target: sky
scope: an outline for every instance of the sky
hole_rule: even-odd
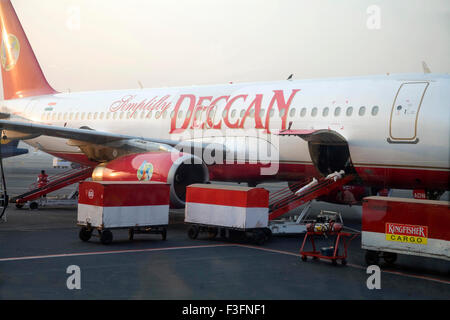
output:
[[[423,72],[422,60],[436,73],[450,73],[450,1],[444,0],[192,0],[11,0],[48,81],[57,91],[66,92],[139,88],[139,81],[147,88],[214,84],[282,80],[294,73],[294,79],[323,78],[395,73]]]

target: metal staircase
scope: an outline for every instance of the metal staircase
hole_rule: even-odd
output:
[[[282,189],[272,194],[269,199],[269,220],[273,220],[290,211],[310,201],[328,193],[335,189],[340,187],[352,181],[356,177],[352,174],[336,179],[336,176],[317,179],[313,178],[314,179],[305,180],[298,183]]]

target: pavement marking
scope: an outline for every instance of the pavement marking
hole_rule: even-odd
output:
[[[437,282],[445,284],[450,284],[450,281],[431,277],[413,274],[390,270],[381,269],[381,272],[393,274],[397,275],[402,276],[426,280]],[[265,248],[254,246],[249,245],[235,244],[236,246],[254,249],[281,254],[294,256],[301,257],[301,254],[297,253],[280,250],[274,249]],[[347,266],[363,270],[366,270],[367,268],[363,266],[349,263],[347,263]]]
[[[63,254],[46,255],[36,256],[13,257],[7,258],[0,258],[0,262],[16,261],[31,260],[42,259],[57,258],[72,257],[79,256],[102,255],[110,254],[133,253],[148,252],[163,251],[176,250],[187,249],[208,248],[217,247],[236,246],[233,244],[216,244],[214,245],[209,245],[187,246],[170,247],[158,248],[140,249],[120,250],[108,251],[86,252]]]

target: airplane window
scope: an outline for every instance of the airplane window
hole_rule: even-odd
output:
[[[254,117],[254,113],[255,113],[254,109],[251,109],[250,111],[250,115],[249,113],[250,117]]]
[[[247,110],[243,109],[242,109],[240,113],[240,117],[243,118],[245,114],[245,111]]]
[[[78,120],[79,113],[77,112],[75,115],[75,120]]]
[[[47,120],[50,120],[51,118],[51,113],[48,113],[47,116]]]
[[[64,113],[63,119],[66,120],[67,120],[67,113]]]
[[[89,112],[87,116],[87,120],[90,120],[92,116],[93,115]]]
[[[188,110],[187,115],[186,113],[186,118],[190,118],[192,113],[191,110]]]
[[[272,108],[269,113],[269,116],[272,117],[274,116],[274,111]]]
[[[61,120],[62,116],[62,113],[58,113],[58,120]]]
[[[300,115],[302,117],[304,117],[306,115],[307,109],[306,108],[302,108]]]
[[[234,118],[236,114],[236,110],[232,110],[231,115],[232,118]]]
[[[72,111],[69,115],[69,120],[72,120],[73,116],[73,115]]]
[[[168,114],[167,110],[165,110],[162,115],[164,119],[167,117],[167,112]]]
[[[44,120],[45,116],[45,113],[42,113],[41,118],[41,120]]]
[[[138,115],[138,114],[136,111],[132,116],[133,119],[137,119]]]
[[[294,117],[295,115],[296,110],[294,107],[292,110],[291,108],[289,115],[290,117]]]
[[[314,118],[317,114],[318,112],[318,109],[315,107],[314,107],[311,112],[311,114]]]
[[[102,111],[99,115],[99,119],[102,120],[104,118],[104,114]]]
[[[81,112],[81,120],[84,120],[85,116],[85,115],[84,111],[82,114]]]
[[[119,118],[122,119],[124,118],[124,114],[123,110],[120,114]]]
[[[360,107],[359,111],[359,115],[362,116],[366,113],[365,112],[366,108],[363,106],[361,107]]]
[[[227,112],[225,109],[222,114],[222,117],[225,118],[227,114]]]
[[[351,116],[353,111],[353,107],[348,107],[346,111],[346,115],[349,116]]]
[[[378,114],[379,108],[378,106],[374,106],[372,109],[372,112],[371,112],[373,116],[376,116]]]
[[[113,114],[113,120],[116,120],[117,116],[117,114],[115,111]]]
[[[335,109],[334,116],[336,116],[336,117],[340,115],[341,109],[342,108],[338,107]]]
[[[183,116],[183,112],[181,109],[178,113],[178,117],[180,120]]]
[[[56,113],[53,113],[52,116],[52,120],[56,120]]]
[[[329,108],[327,106],[325,109],[324,107],[323,114],[321,114],[325,117],[328,116],[329,112]]]
[[[95,111],[93,118],[95,121],[97,119],[98,115],[97,111],[96,113]]]
[[[109,120],[110,118],[111,113],[109,112],[107,112],[106,115],[106,119]]]
[[[197,109],[196,113],[195,114],[195,119],[200,119],[202,110],[201,109]]]
[[[155,118],[158,119],[160,118],[161,114],[160,110],[159,112],[158,110],[155,115]]]
[[[265,111],[264,107],[263,109],[260,110],[260,116],[261,118],[264,117]]]
[[[285,109],[282,109],[280,113],[280,117],[284,117],[285,115]]]

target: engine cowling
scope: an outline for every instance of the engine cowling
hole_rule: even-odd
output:
[[[92,176],[94,181],[149,181],[162,182],[170,184],[170,193],[171,207],[180,208],[184,207],[185,203],[186,187],[191,184],[198,183],[205,183],[209,181],[209,173],[205,164],[197,157],[191,154],[174,152],[147,152],[149,153],[134,154],[123,156],[106,163],[101,164],[95,168]]]

